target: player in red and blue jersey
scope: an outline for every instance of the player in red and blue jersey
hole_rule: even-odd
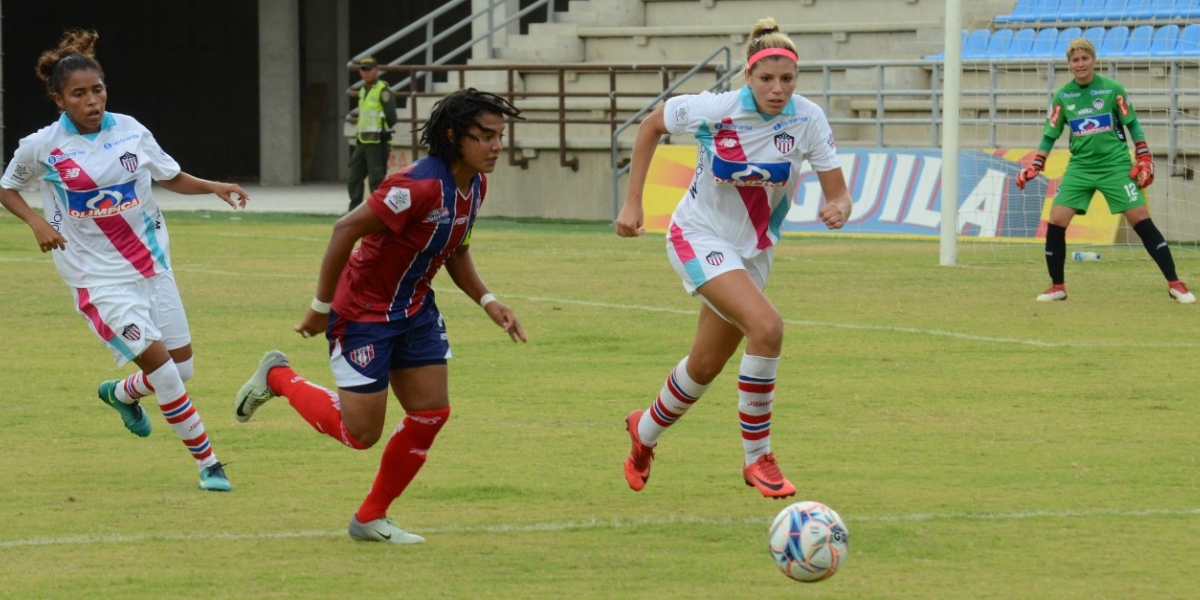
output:
[[[450,415],[447,362],[451,355],[446,329],[430,283],[444,265],[456,285],[481,306],[515,343],[527,338],[513,311],[495,299],[476,271],[470,252],[470,232],[487,191],[486,173],[492,172],[500,155],[506,118],[519,119],[520,111],[499,96],[469,88],[452,93],[437,103],[422,130],[422,143],[428,146],[430,155],[384,180],[367,201],[337,221],[321,266],[316,295],[297,332],[305,338],[325,330],[337,391],[322,388],[295,374],[280,351],[269,351],[235,399],[236,419],[247,422],[259,406],[275,396],[286,396],[294,409],[317,430],[356,450],[370,447],[382,437],[389,385],[407,414],[386,443],[373,487],[349,523],[349,535],[358,540],[407,544],[424,542],[423,537],[401,530],[386,513],[421,468],[434,439]]]
[[[184,387],[193,374],[193,352],[187,319],[172,270],[166,222],[151,193],[152,179],[170,191],[183,194],[215,194],[234,208],[243,207],[248,197],[239,185],[201,180],[181,171],[176,161],[159,146],[151,132],[130,116],[106,112],[107,91],[102,70],[93,53],[98,34],[93,31],[71,31],[64,36],[58,47],[42,54],[35,69],[62,113],[55,122],[22,139],[0,182],[0,204],[31,226],[42,252],[51,252],[57,269],[74,294],[76,309],[110,351],[119,366],[133,361],[140,369],[123,380],[104,381],[98,388],[98,398],[118,411],[127,429],[142,438],[150,435],[151,423],[138,400],[153,394],[163,415],[197,462],[201,489],[228,492],[232,487],[213,449],[198,412]],[[41,191],[43,215],[34,212],[19,193]]]
[[[812,165],[826,199],[819,216],[829,229],[840,229],[850,216],[851,200],[837,157],[833,134],[821,108],[795,92],[798,60],[793,42],[769,17],[754,25],[747,45],[746,88],[719,94],[705,93],[673,97],[640,124],[633,151],[627,199],[615,225],[618,236],[633,237],[644,233],[642,196],[652,156],[661,135],[693,133],[700,147],[696,172],[690,187],[672,215],[667,238],[667,253],[687,292],[701,299],[699,322],[691,350],[670,373],[658,396],[646,410],[633,410],[625,420],[632,446],[623,468],[629,487],[638,492],[646,485],[659,436],[697,402],[745,338],[746,342],[738,373],[738,409],[744,453],[743,479],[768,499],[794,496],[796,487],[783,476],[771,451],[770,434],[776,377],[783,336],[783,318],[763,293],[783,220],[789,210],[803,161]]]

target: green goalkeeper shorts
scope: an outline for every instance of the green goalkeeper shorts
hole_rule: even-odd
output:
[[[1085,214],[1096,191],[1101,192],[1106,200],[1110,210],[1115,215],[1146,204],[1145,192],[1128,176],[1127,171],[1116,171],[1107,175],[1086,174],[1068,169],[1061,179],[1053,204],[1073,208],[1080,214]]]

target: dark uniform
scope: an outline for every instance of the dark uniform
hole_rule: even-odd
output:
[[[348,210],[352,210],[362,203],[364,195],[364,177],[368,180],[370,191],[374,192],[386,175],[390,147],[391,129],[397,119],[394,93],[383,80],[377,78],[373,85],[364,85],[359,91],[359,98],[356,143],[350,159],[348,190],[350,201]],[[375,59],[367,57],[359,61],[360,72],[378,69]]]

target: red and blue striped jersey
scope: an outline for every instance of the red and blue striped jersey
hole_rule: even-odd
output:
[[[472,182],[468,194],[459,193],[448,163],[442,158],[427,156],[385,179],[367,201],[369,208],[387,225],[387,229],[363,237],[358,248],[353,251],[341,275],[333,303],[334,311],[348,320],[363,322],[382,322],[406,319],[418,313],[435,296],[430,283],[447,259],[467,238],[486,192],[486,176],[478,174]]]

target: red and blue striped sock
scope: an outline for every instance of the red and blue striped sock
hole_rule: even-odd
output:
[[[738,407],[742,438],[745,455],[745,464],[751,464],[770,451],[770,428],[778,361],[778,357],[770,358],[744,354],[739,369],[738,392],[739,400]]]
[[[688,357],[685,356],[672,371],[667,378],[662,389],[649,409],[644,411],[638,425],[638,435],[643,445],[654,446],[662,433],[684,415],[689,408],[699,399],[708,388],[708,384],[702,385],[696,382],[688,375],[687,368]]]

